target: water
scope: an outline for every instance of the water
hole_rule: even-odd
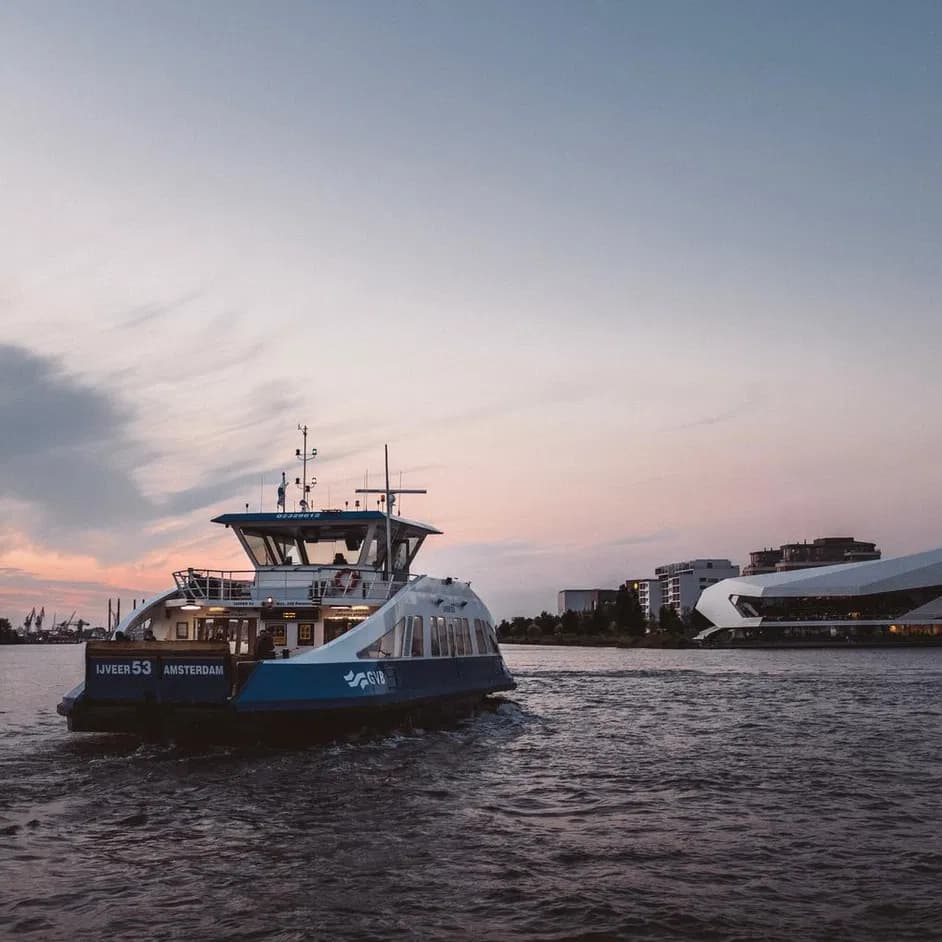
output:
[[[942,650],[716,652],[506,647],[505,655],[521,686],[503,704],[452,729],[422,730],[295,750],[209,749],[191,754],[97,735],[69,735],[53,707],[81,672],[82,647],[0,647],[0,937],[49,940],[370,939],[942,939],[940,779]]]

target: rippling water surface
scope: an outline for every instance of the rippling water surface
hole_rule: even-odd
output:
[[[0,647],[0,937],[49,940],[192,939],[797,939],[942,939],[942,791],[940,787],[942,650],[707,652],[504,647],[520,688],[498,706],[451,729],[417,730],[295,750],[208,749],[194,754],[92,734],[68,735],[54,704],[81,674],[82,647]]]

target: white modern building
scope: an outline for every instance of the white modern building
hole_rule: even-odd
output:
[[[640,606],[647,620],[656,619],[663,603],[662,589],[660,580],[656,578],[635,580],[632,585],[637,594]]]
[[[706,587],[695,607],[714,626],[699,633],[696,639],[702,642],[733,641],[859,641],[942,637],[942,548],[909,556],[727,579]]]
[[[655,617],[661,606],[669,606],[679,616],[683,616],[696,607],[702,592],[711,586],[725,579],[739,576],[740,572],[739,567],[726,558],[703,558],[667,564],[656,568],[655,577],[660,585],[660,600],[657,608],[652,610]]]

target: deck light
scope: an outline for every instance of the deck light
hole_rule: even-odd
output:
[[[183,605],[179,607],[181,611],[197,611],[201,609],[201,606],[193,602],[188,602]]]

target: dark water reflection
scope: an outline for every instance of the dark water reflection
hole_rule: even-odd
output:
[[[294,750],[209,749],[191,754],[93,735],[69,736],[53,708],[80,670],[81,648],[0,648],[0,935],[39,939],[569,939],[942,938],[940,786],[942,651],[698,652],[506,648],[505,654],[521,685],[511,699],[453,729],[419,731]]]

